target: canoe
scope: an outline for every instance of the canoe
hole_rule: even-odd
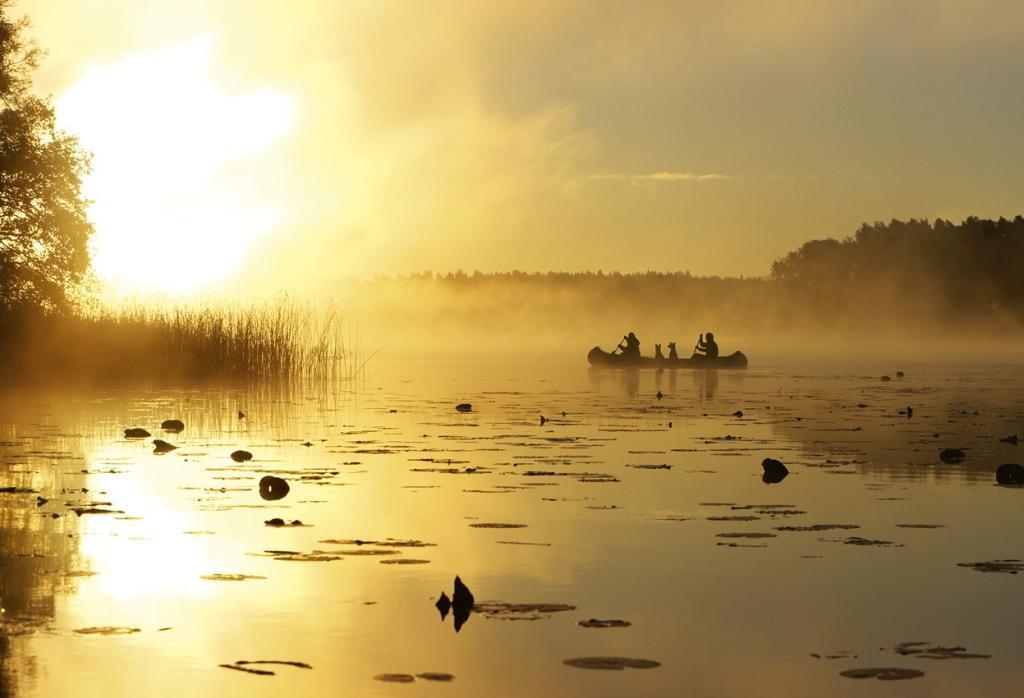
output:
[[[628,358],[618,354],[614,354],[604,351],[598,347],[594,347],[588,354],[588,361],[592,366],[601,367],[634,368],[672,368],[701,369],[724,368],[747,368],[748,364],[747,357],[740,351],[712,360],[697,358],[662,359],[651,357]]]

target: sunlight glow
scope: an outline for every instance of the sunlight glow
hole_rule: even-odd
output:
[[[211,73],[212,36],[203,35],[187,43],[149,53],[130,56],[113,65],[93,67],[57,101],[60,126],[78,135],[84,148],[94,153],[93,172],[86,181],[85,193],[93,202],[90,213],[97,230],[93,250],[93,266],[99,276],[118,292],[189,292],[222,279],[239,269],[253,240],[279,226],[285,214],[264,190],[272,172],[260,172],[273,145],[291,130],[296,119],[293,98],[271,87],[243,94],[228,94],[215,82]]]

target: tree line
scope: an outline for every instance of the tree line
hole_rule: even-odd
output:
[[[924,219],[897,220],[862,225],[854,235],[843,240],[827,239],[810,241],[774,263],[769,277],[787,299],[799,300],[820,320],[843,311],[866,320],[879,312],[911,323],[925,316],[936,322],[975,324],[993,322],[1024,323],[1024,217],[1018,215],[1011,220],[1004,218],[993,220],[970,216],[958,224],[940,218],[930,222]]]

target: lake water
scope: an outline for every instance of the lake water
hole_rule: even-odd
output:
[[[1017,695],[1024,677],[1024,635],[1018,627],[1024,575],[960,566],[969,563],[1024,559],[1024,490],[995,485],[996,466],[1024,459],[1003,437],[1024,434],[1024,371],[897,366],[792,370],[782,366],[718,372],[589,370],[577,362],[376,362],[356,383],[293,388],[96,391],[81,393],[11,390],[0,394],[0,487],[17,489],[0,494],[1,693],[20,696],[220,695],[623,696]],[[459,631],[433,604],[459,574],[479,604]],[[657,661],[661,666],[614,671],[578,668],[565,659],[619,657]],[[925,675],[893,682],[847,678],[839,672],[870,667],[913,669]],[[268,473],[287,479],[291,491],[279,501],[261,499],[257,482]],[[150,439],[125,440],[122,431],[142,426],[179,449],[156,456]],[[762,459],[783,461],[791,474],[776,485],[762,482]],[[450,682],[416,678],[411,685],[379,680],[381,674],[451,673]],[[942,448],[962,448],[967,458],[954,465],[939,461]],[[158,426],[169,417],[185,421],[181,434],[165,434]],[[629,627],[584,627],[587,619],[629,621]],[[253,452],[252,462],[234,463],[228,455],[239,448]],[[263,523],[276,516],[305,526],[274,528]],[[240,660],[292,661],[311,665],[234,664]],[[272,671],[272,676],[222,668],[222,664]],[[253,575],[241,580],[210,579],[210,575]]]

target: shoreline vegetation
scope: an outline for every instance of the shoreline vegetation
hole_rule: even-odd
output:
[[[304,379],[323,381],[350,379],[358,373],[358,337],[346,331],[334,310],[319,310],[285,299],[262,304],[155,307],[133,304],[93,307],[65,313],[20,312],[0,314],[0,376],[7,382],[53,381],[91,383],[190,381],[281,380]]]

